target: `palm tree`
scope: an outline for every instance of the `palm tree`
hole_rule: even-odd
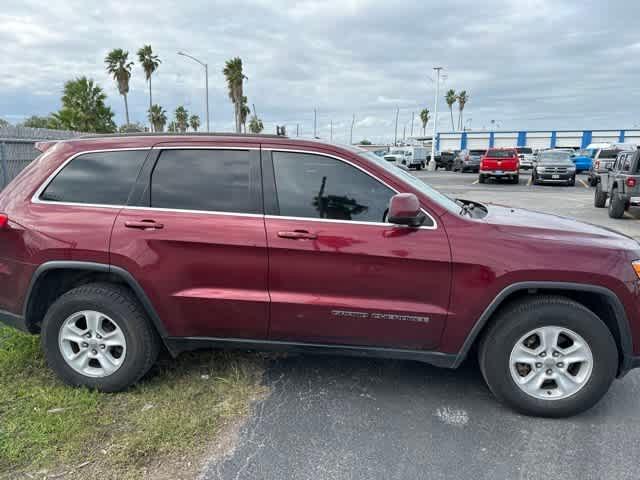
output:
[[[176,123],[175,121],[171,121],[168,125],[167,130],[169,133],[174,133],[178,132],[178,128]]]
[[[178,106],[175,111],[174,116],[175,114],[175,121],[177,130],[181,133],[185,133],[188,127],[189,121],[189,115],[187,110],[182,106]]]
[[[459,114],[458,129],[462,131],[463,119],[463,113],[465,106],[469,99],[468,93],[464,90],[458,94],[457,99],[459,107]]]
[[[149,121],[153,127],[153,130],[157,132],[162,132],[167,121],[166,112],[160,105],[156,104],[151,106],[148,112],[148,117]]]
[[[243,67],[241,58],[235,57],[227,61],[223,70],[227,83],[229,97],[234,105],[235,128],[237,133],[241,133],[241,111],[243,96],[243,81],[248,78],[243,73]]]
[[[240,122],[242,126],[244,132],[246,133],[246,124],[247,118],[251,112],[250,108],[248,107],[247,102],[248,100],[246,96],[243,96],[242,99],[240,110]]]
[[[131,76],[131,69],[134,63],[132,62],[128,62],[128,52],[121,49],[114,49],[109,53],[105,59],[106,69],[108,73],[112,75],[118,86],[119,93],[124,96],[125,108],[126,124],[130,124],[127,99],[127,95],[129,91],[129,83]]]
[[[189,120],[189,123],[191,127],[194,132],[197,132],[201,124],[200,117],[197,115],[192,115]]]
[[[264,128],[264,126],[262,120],[258,118],[256,114],[254,112],[254,114],[251,118],[249,124],[249,130],[251,133],[258,134],[262,132]]]
[[[422,124],[423,132],[423,136],[427,135],[426,134],[426,127],[429,120],[429,116],[430,112],[429,112],[428,108],[424,108],[420,113],[420,117]]]
[[[457,96],[455,90],[451,89],[446,92],[445,99],[447,104],[450,110],[451,118],[452,130],[455,130],[452,109],[457,100]]]
[[[151,110],[153,104],[152,99],[152,88],[151,79],[152,75],[157,69],[160,63],[162,63],[158,56],[153,54],[152,47],[149,45],[145,45],[139,49],[137,53],[139,61],[142,66],[145,73],[145,77],[149,84],[149,109]]]
[[[112,119],[114,115],[110,108],[105,105],[106,95],[100,87],[91,79],[80,77],[65,83],[62,98],[62,107],[59,112],[52,114],[49,128],[71,130],[83,132],[110,133],[116,131],[116,126]]]

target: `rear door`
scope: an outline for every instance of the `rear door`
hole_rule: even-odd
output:
[[[438,344],[448,309],[451,275],[449,244],[444,230],[431,215],[423,228],[397,227],[387,223],[385,218],[390,198],[396,193],[394,189],[347,160],[338,156],[311,152],[274,150],[263,153],[266,216],[265,220],[269,249],[271,311],[270,338],[274,340],[328,344],[360,345],[420,349],[432,349]]]
[[[265,338],[267,330],[268,306],[266,240],[262,210],[259,153],[259,145],[238,147],[197,145],[186,147],[176,146],[155,148],[153,161],[144,170],[132,203],[122,210],[115,223],[111,244],[111,263],[131,273],[141,285],[154,305],[170,336],[179,337],[216,337]]]

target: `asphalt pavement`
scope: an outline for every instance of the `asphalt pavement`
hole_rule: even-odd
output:
[[[455,371],[440,369],[415,362],[304,355],[289,355],[271,360],[264,379],[272,393],[254,406],[253,413],[242,428],[233,451],[227,456],[211,462],[202,475],[202,479],[354,479],[640,479],[640,371],[634,371],[614,384],[605,399],[590,411],[571,419],[545,420],[522,416],[497,403],[485,386],[476,363],[472,360]],[[593,191],[579,182],[575,187],[544,187],[527,185],[527,177],[522,177],[520,185],[474,184],[474,175],[420,172],[418,176],[443,191],[454,196],[531,208],[574,217],[615,228],[640,239],[640,215],[634,212],[622,220],[613,221],[607,217],[606,211],[593,208]]]

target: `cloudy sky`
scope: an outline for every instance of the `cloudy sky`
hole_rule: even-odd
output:
[[[640,16],[640,2],[629,0],[572,1],[558,0],[452,0],[442,1],[312,0],[284,1],[262,0],[163,0],[128,2],[73,0],[3,0],[0,15],[0,116],[13,123],[33,114],[44,115],[57,110],[64,81],[87,74],[104,87],[118,123],[123,123],[124,107],[114,83],[104,71],[103,58],[111,48],[126,48],[132,56],[143,44],[151,44],[163,62],[154,78],[154,100],[171,112],[181,104],[204,120],[204,76],[202,67],[176,54],[181,49],[210,63],[210,116],[215,130],[232,130],[234,118],[221,71],[226,58],[241,56],[248,79],[246,93],[271,132],[276,124],[285,124],[291,136],[299,123],[302,135],[312,135],[314,107],[318,112],[318,134],[328,139],[332,121],[335,141],[347,141],[352,115],[356,116],[354,139],[393,140],[395,108],[400,107],[399,136],[405,125],[409,136],[412,112],[416,112],[414,134],[419,132],[417,112],[426,105],[433,112],[435,87],[432,66],[443,65],[446,76],[441,89],[465,89],[471,97],[465,111],[466,125],[474,130],[491,127],[492,120],[503,129],[631,128],[640,126],[638,83],[640,76],[640,38],[637,21]],[[134,68],[129,102],[132,121],[145,122],[148,92],[140,66]],[[440,130],[451,130],[450,114],[441,98]]]

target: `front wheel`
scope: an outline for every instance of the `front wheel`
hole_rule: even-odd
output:
[[[564,297],[544,296],[518,302],[502,311],[486,333],[480,346],[479,359],[482,373],[490,389],[498,399],[523,414],[544,417],[568,417],[582,412],[594,406],[607,392],[616,374],[618,365],[618,352],[612,334],[600,318],[581,304]]]
[[[480,184],[484,184],[486,181],[486,177],[484,175],[480,174],[478,180]]]
[[[53,371],[66,383],[73,386],[83,386],[105,392],[115,392],[123,390],[132,385],[145,375],[155,362],[160,350],[160,339],[141,306],[128,290],[113,284],[95,283],[76,288],[59,297],[49,309],[43,321],[41,341],[47,362]]]

